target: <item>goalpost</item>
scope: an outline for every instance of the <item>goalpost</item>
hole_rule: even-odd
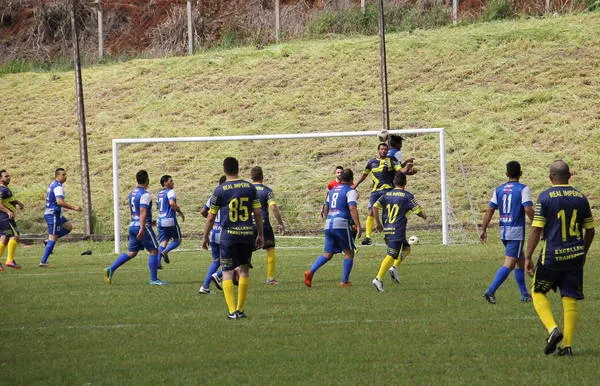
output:
[[[119,159],[119,145],[125,145],[194,142],[254,141],[277,140],[294,140],[319,139],[341,137],[347,138],[352,137],[376,137],[381,131],[361,131],[357,132],[333,132],[286,134],[260,135],[216,136],[194,137],[148,138],[125,138],[112,140],[113,182],[114,228],[114,253],[120,253],[121,233],[120,206]],[[402,129],[390,130],[389,134],[405,135],[410,134],[432,134],[438,136],[439,144],[439,185],[440,189],[442,241],[443,245],[449,245],[449,230],[448,217],[449,213],[446,166],[445,128],[417,128],[415,129]],[[228,155],[237,156],[235,154],[226,154],[222,158]],[[359,174],[355,172],[356,177]]]

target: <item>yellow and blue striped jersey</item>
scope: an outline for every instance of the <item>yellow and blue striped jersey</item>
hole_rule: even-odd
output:
[[[394,158],[387,157],[383,158],[373,158],[368,161],[363,174],[367,174],[371,173],[373,181],[372,191],[376,191],[386,189],[391,189],[393,186],[393,180],[396,172],[401,170],[401,167]]]

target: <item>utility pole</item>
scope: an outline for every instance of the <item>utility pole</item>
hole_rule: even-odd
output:
[[[103,27],[103,13],[101,4],[101,0],[96,0],[95,3],[97,7],[97,11],[98,33],[98,55],[99,55],[98,59],[101,60],[103,59],[104,48]]]
[[[279,43],[280,35],[280,0],[274,0],[274,4],[275,22],[275,39],[277,43]]]
[[[187,18],[188,40],[188,55],[193,55],[194,47],[194,39],[193,26],[192,5],[192,0],[187,0]]]
[[[378,0],[379,22],[380,51],[380,76],[381,82],[382,104],[382,119],[383,123],[382,130],[390,130],[389,114],[388,91],[387,73],[385,31],[385,25],[383,4],[383,0]]]
[[[72,28],[73,50],[74,63],[76,87],[77,109],[77,114],[79,130],[79,140],[82,193],[82,202],[85,224],[85,236],[89,237],[93,232],[91,218],[92,220],[91,212],[92,214],[88,160],[87,139],[84,107],[80,57],[78,39],[77,20],[78,0],[72,0],[71,24]]]

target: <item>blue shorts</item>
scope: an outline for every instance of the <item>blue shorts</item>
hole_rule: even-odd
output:
[[[62,216],[61,218],[60,214],[46,214],[44,217],[46,221],[48,229],[48,235],[57,235],[62,229],[64,224],[70,221],[66,217]]]
[[[524,244],[523,240],[502,240],[503,243],[505,247],[505,256],[506,256],[518,259],[524,258],[523,248],[523,244]]]
[[[156,236],[151,226],[147,224],[145,228],[144,236],[142,240],[138,240],[137,237],[140,227],[138,226],[129,226],[129,243],[128,252],[137,252],[141,250],[145,249],[150,252],[158,249],[158,244]]]
[[[0,220],[0,236],[6,236],[10,238],[14,237],[18,237],[20,234],[20,232],[18,228],[14,219],[9,219],[7,218],[3,220]]]
[[[397,259],[400,254],[404,251],[410,250],[410,246],[406,240],[403,241],[399,240],[387,240],[386,238],[386,242],[387,248],[386,254],[393,257],[395,259]]]
[[[339,253],[345,250],[354,250],[355,247],[352,234],[351,229],[326,229],[325,231],[324,252],[331,253]]]
[[[575,269],[564,271],[558,271],[549,269],[538,262],[535,272],[533,287],[533,292],[540,293],[546,293],[551,290],[560,289],[560,293],[562,297],[570,297],[579,300],[584,299],[583,288],[583,269]]]
[[[368,210],[371,210],[375,202],[382,196],[391,189],[381,189],[383,190],[379,190],[371,192],[369,199],[368,208]]]
[[[213,226],[213,227],[210,232],[209,239],[210,243],[214,243],[218,244],[220,243],[221,235],[221,231],[222,229],[220,225],[218,226]]]
[[[251,268],[251,261],[252,251],[254,250],[255,242],[236,242],[232,240],[223,240],[222,238],[220,245],[220,261],[222,266],[222,270],[225,271],[232,270],[242,265],[249,265]]]
[[[181,233],[180,228],[178,224],[175,224],[177,225],[166,227],[164,227],[158,226],[159,241],[161,242],[170,240],[171,239],[177,240],[181,239]]]

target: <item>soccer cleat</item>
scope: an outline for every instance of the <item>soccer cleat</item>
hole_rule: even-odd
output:
[[[373,286],[377,289],[378,292],[384,292],[383,284],[382,281],[376,278],[375,277],[372,281]]]
[[[10,261],[5,263],[5,267],[9,267],[17,270],[22,268],[21,266],[14,261]]]
[[[106,268],[105,268],[103,273],[104,281],[107,284],[112,284],[112,280],[113,272],[110,267]]]
[[[562,333],[558,327],[555,327],[550,333],[547,338],[545,347],[544,352],[547,355],[551,354],[555,351],[558,344],[563,338],[563,334]]]
[[[236,311],[237,319],[240,319],[247,318],[246,314],[242,311],[238,311],[240,310]]]
[[[362,240],[361,245],[372,245],[372,239],[370,237],[366,237]]]
[[[398,270],[395,268],[397,267],[391,266],[388,271],[390,274],[391,280],[395,283],[400,284],[400,278]]]
[[[222,290],[222,277],[218,277],[220,276],[216,273],[215,273],[211,275],[211,280],[212,282],[218,290]]]
[[[265,283],[267,285],[277,285],[280,283],[274,279],[267,279]]]
[[[528,303],[532,301],[532,299],[531,295],[527,294],[525,295],[521,295],[519,300],[522,302]]]
[[[488,303],[492,304],[496,304],[496,299],[494,294],[491,294],[485,293],[482,295]]]
[[[312,279],[313,273],[310,271],[306,271],[304,274],[304,283],[309,289],[312,285]]]
[[[352,284],[349,280],[348,282],[340,282],[340,286],[343,287],[348,287],[352,286]]]
[[[151,280],[147,283],[150,285],[156,286],[160,286],[167,285],[168,283],[163,281],[159,279],[155,280]]]
[[[162,270],[163,268],[162,264],[159,264],[157,267],[158,270]]]
[[[202,286],[201,286],[198,292],[200,294],[213,294],[213,292],[209,289],[211,288],[206,288]]]
[[[238,318],[238,314],[237,311],[232,312],[234,313],[228,313],[227,318],[230,319],[236,319]]]
[[[169,253],[167,253],[163,251],[162,253],[161,251],[161,256],[164,261],[166,264],[170,264],[170,260],[168,254]]]
[[[39,263],[39,267],[42,268],[49,268],[52,266],[48,263]]]
[[[572,348],[569,346],[565,346],[567,347],[559,348],[558,347],[557,354],[559,356],[573,356]]]

